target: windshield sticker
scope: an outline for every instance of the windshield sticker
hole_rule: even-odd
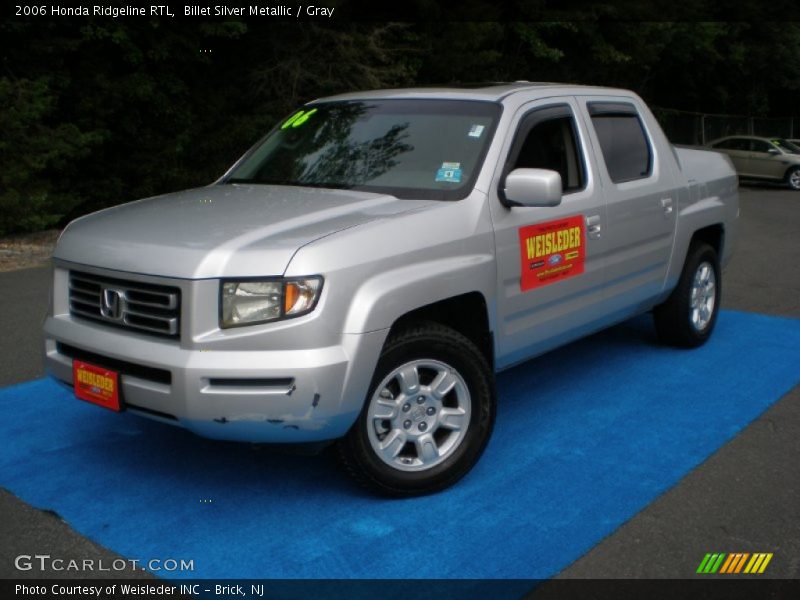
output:
[[[290,127],[295,128],[300,126],[308,120],[313,114],[317,112],[316,108],[307,111],[302,110],[296,113],[288,119],[282,124],[281,129],[286,129]]]
[[[483,132],[486,126],[482,125],[473,124],[468,132],[468,136],[474,138],[479,138]]]
[[[519,229],[521,268],[520,288],[523,292],[584,273],[585,251],[585,238],[583,215],[575,215],[561,219],[527,226]]]
[[[436,172],[435,181],[438,182],[443,182],[460,183],[462,172],[460,166],[460,162],[443,162],[441,166]]]

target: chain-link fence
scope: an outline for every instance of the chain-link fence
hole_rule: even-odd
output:
[[[653,111],[665,133],[672,143],[688,145],[705,145],[718,138],[731,135],[752,135],[768,137],[795,138],[800,136],[800,121],[795,125],[795,117],[768,118],[698,113],[659,108],[654,108]]]

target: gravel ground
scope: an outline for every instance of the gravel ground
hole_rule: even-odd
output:
[[[0,237],[0,272],[4,272],[33,267],[42,266],[50,259],[61,230],[54,229],[45,231],[27,234],[22,234]]]

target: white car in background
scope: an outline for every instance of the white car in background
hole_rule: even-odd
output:
[[[791,140],[743,135],[723,137],[711,142],[707,145],[714,150],[727,154],[731,159],[740,178],[745,179],[779,182],[784,182],[791,190],[800,190],[800,147]]]

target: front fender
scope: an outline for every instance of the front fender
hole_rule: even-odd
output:
[[[344,323],[344,333],[361,333],[388,328],[400,317],[414,310],[441,300],[476,291],[482,294],[490,307],[491,295],[487,293],[492,287],[495,275],[493,254],[470,254],[415,263],[375,275],[361,284],[355,293]],[[489,327],[493,327],[493,311],[489,310]]]

